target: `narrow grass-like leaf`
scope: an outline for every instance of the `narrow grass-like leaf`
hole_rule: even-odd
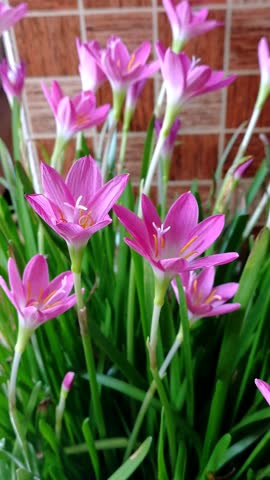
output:
[[[86,418],[83,423],[82,428],[83,434],[86,441],[90,458],[91,459],[92,465],[95,475],[96,480],[100,480],[100,469],[99,460],[94,440],[91,429],[90,422],[89,418]]]
[[[223,462],[224,457],[229,446],[231,441],[231,435],[229,434],[225,434],[218,442],[214,449],[206,466],[203,473],[200,478],[200,480],[205,480],[205,478],[210,478],[210,474],[213,474],[212,475],[219,469]]]
[[[178,277],[177,281],[177,285],[179,294],[179,312],[180,316],[181,326],[183,330],[183,344],[182,346],[184,354],[185,364],[185,368],[187,380],[186,407],[189,425],[193,425],[194,415],[194,383],[193,374],[192,351],[191,346],[190,327],[186,302],[185,294],[180,280]]]
[[[235,480],[242,478],[244,478],[242,476],[246,470],[250,467],[258,455],[259,456],[264,451],[269,449],[270,439],[270,432],[267,432],[258,444],[251,453],[240,469],[235,476],[234,479]]]
[[[187,449],[184,440],[181,440],[179,443],[176,465],[173,480],[185,480],[185,476],[187,463]]]
[[[165,444],[164,440],[165,434],[164,415],[164,411],[162,408],[161,417],[159,434],[158,445],[158,463],[157,461],[158,467],[158,480],[169,480],[169,479],[166,466],[165,457]]]
[[[146,138],[144,146],[143,158],[140,177],[142,179],[146,177],[147,172],[153,149],[154,137],[154,125],[155,119],[153,114],[150,120],[146,134]]]
[[[246,202],[247,208],[249,207],[254,200],[263,184],[264,181],[269,171],[266,160],[263,160],[263,161],[260,166],[253,178],[250,186],[246,194]]]
[[[148,437],[141,445],[128,459],[123,465],[108,478],[108,480],[125,480],[129,478],[132,474],[141,464],[148,453],[152,442],[152,437]]]

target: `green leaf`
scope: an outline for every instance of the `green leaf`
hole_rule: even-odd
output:
[[[246,197],[246,202],[247,208],[249,207],[254,200],[259,191],[262,186],[267,174],[269,173],[268,167],[265,159],[260,166],[252,180],[252,182],[247,192]]]
[[[165,448],[164,443],[165,430],[164,419],[164,409],[162,409],[159,435],[158,446],[158,480],[169,480],[166,467],[164,451]]]
[[[231,435],[229,434],[225,434],[218,442],[214,449],[206,466],[203,473],[200,478],[200,480],[204,480],[208,478],[210,473],[214,473],[219,469],[223,462],[224,457],[226,452],[227,451],[231,441]]]
[[[109,477],[108,480],[125,480],[129,478],[132,474],[141,464],[148,453],[152,442],[152,437],[148,437],[141,445],[128,459],[121,467],[114,472],[114,474]]]
[[[258,455],[261,455],[265,450],[265,452],[269,450],[270,442],[270,432],[267,432],[256,447],[254,449],[249,456],[235,476],[234,479],[235,480],[242,478],[243,473],[250,467]]]
[[[186,406],[187,412],[188,421],[191,426],[193,425],[194,415],[194,388],[193,369],[192,354],[190,332],[190,325],[188,317],[188,313],[185,294],[180,280],[178,277],[177,281],[177,285],[179,294],[179,309],[181,324],[183,331],[183,343],[182,347],[184,355],[186,376],[187,380]]]
[[[99,460],[95,444],[90,425],[90,421],[89,418],[86,418],[83,423],[82,428],[83,433],[87,444],[89,455],[91,460],[95,475],[96,480],[99,480],[100,476],[100,471]]]
[[[29,471],[22,468],[20,468],[16,470],[16,480],[37,480],[40,478],[35,475],[31,475],[33,474],[29,472]]]
[[[51,427],[51,426],[46,423],[42,418],[39,422],[39,429],[44,439],[50,446],[54,453],[58,455],[59,451],[58,446],[58,442],[54,431]]]
[[[185,475],[187,463],[187,449],[185,444],[183,440],[182,439],[179,443],[176,465],[173,480],[185,480]]]

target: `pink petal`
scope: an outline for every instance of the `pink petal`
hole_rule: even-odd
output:
[[[60,174],[53,168],[43,162],[41,165],[41,170],[42,182],[45,196],[57,206],[63,210],[65,202],[74,205],[76,199],[74,199],[71,193]]]
[[[201,258],[191,261],[189,265],[188,270],[195,270],[203,268],[208,268],[212,266],[214,266],[226,264],[231,262],[238,258],[238,254],[234,252],[229,252],[231,253],[224,253],[212,255]]]
[[[134,213],[125,207],[118,205],[114,205],[113,209],[119,220],[124,226],[127,230],[134,238],[145,250],[149,250],[148,238],[147,233],[144,222]]]
[[[238,310],[241,306],[239,303],[232,303],[230,304],[225,304],[217,307],[213,307],[213,309],[206,315],[204,315],[210,317],[214,316],[218,316],[233,312],[234,311]]]
[[[37,254],[29,261],[25,268],[23,275],[23,283],[28,302],[31,299],[37,299],[42,296],[43,291],[47,288],[49,282],[49,278],[48,267],[47,262],[43,255]]]
[[[213,288],[214,281],[215,275],[215,271],[214,267],[210,267],[205,269],[198,275],[196,279],[197,281],[197,288],[199,292],[201,292],[202,299],[202,303],[210,294]]]
[[[269,59],[270,55],[268,43],[266,37],[262,37],[258,45],[258,54],[259,64],[261,72],[265,72],[265,68],[268,64]]]
[[[178,18],[176,12],[176,11],[173,0],[162,0],[163,5],[166,12],[168,16],[169,22],[172,24],[170,25],[178,24]]]
[[[216,294],[221,297],[223,301],[226,301],[232,298],[236,293],[239,287],[239,284],[234,282],[229,282],[231,283],[226,283],[218,286],[217,288],[216,286]]]
[[[80,195],[82,198],[81,203],[84,205],[89,205],[91,199],[94,195],[102,186],[102,178],[100,170],[96,161],[90,156],[85,156],[75,161],[68,173],[66,180],[66,185],[68,190],[76,201]]]
[[[186,243],[190,236],[190,234],[197,224],[198,220],[198,206],[197,202],[195,198],[190,191],[181,195],[173,204],[170,208],[164,222],[164,229],[171,227],[169,231],[166,234],[166,243],[169,245],[175,245],[180,249]]]
[[[102,218],[109,212],[116,202],[122,193],[125,188],[128,181],[129,175],[127,174],[123,174],[115,177],[108,182],[97,192],[95,194],[91,201],[91,209],[94,220],[96,221],[100,218]]]
[[[192,11],[190,5],[188,1],[183,0],[183,1],[179,3],[176,7],[176,10],[177,16],[180,20],[181,22],[181,26],[185,27],[187,25],[191,22],[192,18]]]
[[[63,388],[68,391],[71,389],[74,381],[75,375],[75,373],[70,371],[71,372],[67,372],[63,380],[62,385]]]
[[[103,228],[111,223],[111,220],[109,216],[105,216],[105,218],[99,221],[92,226],[88,228],[84,228],[77,224],[69,223],[64,223],[58,224],[54,227],[53,227],[56,232],[65,239],[68,244],[71,244],[79,248],[87,243],[90,237],[97,231]]]
[[[135,49],[133,54],[134,56],[134,60],[133,65],[135,65],[138,63],[142,65],[143,65],[146,63],[151,52],[151,43],[147,41],[145,41],[136,49]]]
[[[71,137],[77,131],[78,131],[77,127],[76,118],[76,112],[71,100],[67,97],[65,97],[59,102],[56,115],[58,127],[60,131],[60,134],[67,138]]]
[[[51,228],[55,229],[56,220],[59,216],[59,210],[56,205],[55,205],[42,194],[29,194],[24,196],[36,212]]]
[[[16,303],[16,299],[11,291],[9,290],[7,285],[3,277],[1,275],[0,277],[0,286],[4,291],[7,296],[12,304],[13,304],[15,308],[18,308],[18,304]]]
[[[167,49],[164,60],[164,64],[161,67],[162,72],[164,80],[166,83],[166,87],[168,99],[169,103],[175,104],[180,101],[181,97],[185,91],[186,85],[186,78],[185,73],[184,66],[182,62],[182,56],[177,54],[173,52],[169,49]]]
[[[58,300],[62,298],[68,297],[73,287],[74,283],[73,275],[71,271],[67,271],[62,273],[55,278],[48,284],[47,285],[46,289],[44,289],[41,301],[43,301],[53,292],[57,293],[58,290],[57,297],[54,297],[53,302]]]
[[[156,234],[156,230],[153,224],[155,224],[155,226],[159,228],[161,225],[161,221],[158,215],[155,207],[152,202],[147,196],[143,194],[141,200],[143,217],[148,235],[149,242],[152,247],[154,246],[154,240],[153,235]]]
[[[199,255],[205,251],[209,246],[213,244],[220,234],[224,226],[225,219],[224,215],[215,215],[205,219],[196,226],[190,233],[190,238],[198,237],[192,243],[185,251],[184,254],[187,255],[192,251],[196,251],[196,255]]]
[[[37,326],[60,315],[64,313],[71,308],[76,304],[76,295],[74,294],[69,296],[66,300],[66,301],[59,305],[55,305],[55,306],[39,312],[40,314],[38,320],[38,324]]]
[[[9,258],[8,263],[8,271],[9,281],[11,289],[11,293],[13,294],[14,298],[16,301],[17,305],[23,305],[25,301],[25,297],[23,285],[17,266],[13,258]]]
[[[270,385],[266,382],[260,379],[255,379],[255,383],[257,387],[260,391],[263,396],[269,405],[270,405]]]

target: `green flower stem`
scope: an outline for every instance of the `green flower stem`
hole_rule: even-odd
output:
[[[72,268],[74,279],[74,287],[77,300],[77,304],[78,318],[83,346],[87,369],[89,379],[90,391],[91,398],[93,403],[93,407],[94,415],[100,437],[105,437],[106,432],[102,409],[99,394],[98,386],[96,378],[96,372],[93,352],[91,339],[88,327],[87,314],[86,308],[84,304],[81,285],[81,272],[76,271]]]
[[[159,94],[156,104],[156,105],[155,109],[154,114],[156,118],[160,118],[161,116],[162,109],[164,98],[166,91],[165,82],[163,81]]]
[[[122,131],[122,135],[120,151],[119,158],[117,166],[117,174],[119,174],[122,172],[125,160],[126,155],[126,151],[128,136],[130,125],[134,112],[135,111],[129,108],[125,108],[124,118]]]
[[[65,409],[66,402],[67,396],[69,392],[61,387],[60,397],[59,402],[56,408],[55,417],[55,430],[58,441],[60,441],[62,428],[62,422]]]
[[[124,458],[127,459],[131,453],[134,449],[137,438],[142,424],[146,413],[151,403],[157,388],[156,380],[153,380],[146,394],[138,414],[132,431],[130,436]],[[158,376],[160,377],[160,381],[162,381],[171,362],[182,342],[183,337],[182,334],[182,330],[180,330],[174,342],[163,363],[159,371]]]
[[[158,330],[160,314],[161,309],[163,305],[166,292],[170,281],[166,278],[160,278],[155,275],[155,293],[153,309],[151,325],[150,339],[148,341],[148,345],[150,363],[151,369],[156,369],[156,351],[158,339]]]
[[[31,336],[33,332],[33,329],[25,328],[21,327],[19,322],[19,328],[17,342],[15,346],[15,349],[12,366],[10,380],[8,387],[8,394],[9,414],[12,426],[18,442],[22,450],[26,465],[29,470],[31,470],[27,451],[27,445],[24,436],[24,430],[22,426],[18,417],[16,406],[16,387],[18,370],[20,363],[22,355]]]
[[[108,130],[108,134],[106,144],[103,155],[101,165],[101,171],[104,182],[106,180],[108,163],[108,159],[112,138],[117,127],[118,122],[114,115],[111,120],[111,123]]]
[[[115,438],[105,438],[107,439],[98,440],[94,442],[96,450],[108,450],[122,448],[126,448],[126,447],[128,443],[128,439],[124,437],[117,437]],[[88,445],[85,443],[81,443],[83,444],[80,444],[64,448],[64,452],[68,455],[74,455],[83,453],[88,452]]]
[[[266,191],[261,198],[257,206],[252,214],[249,219],[243,232],[242,237],[244,239],[248,238],[253,229],[257,223],[270,198],[270,184],[267,185]],[[270,212],[269,210],[266,223],[266,227],[270,229]]]
[[[64,138],[58,136],[55,141],[54,148],[51,158],[51,166],[56,169],[59,173],[61,173],[63,166],[63,158],[64,150],[67,144],[67,140]]]
[[[12,135],[13,155],[14,161],[18,161],[19,162],[21,158],[20,151],[21,129],[21,122],[20,115],[21,107],[19,102],[16,97],[14,97],[12,103],[11,113],[12,117]]]
[[[165,131],[166,130],[162,128],[153,154],[147,174],[143,189],[143,193],[147,195],[149,195],[150,190],[154,174],[155,173],[163,146],[169,132]]]
[[[160,166],[159,171],[159,182],[158,197],[159,203],[161,206],[161,217],[164,218],[166,214],[166,210],[167,192],[169,177],[170,166],[171,160],[170,155],[161,158]]]
[[[167,427],[168,440],[169,444],[169,452],[172,469],[173,470],[175,465],[176,459],[176,446],[175,427],[175,423],[172,412],[170,404],[168,399],[167,394],[159,374],[157,368],[153,368],[155,369],[151,369],[152,373],[161,402],[164,408],[165,415]]]

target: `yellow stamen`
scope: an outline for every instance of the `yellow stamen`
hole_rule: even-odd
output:
[[[60,221],[67,223],[67,221],[63,214],[62,210],[59,208],[58,207],[58,211],[60,216]]]
[[[194,254],[197,254],[198,252],[194,250],[192,251],[183,257],[183,258],[187,260],[188,258]]]
[[[89,118],[87,114],[83,113],[79,113],[76,118],[76,125],[79,126],[84,126],[86,122],[87,122]]]
[[[158,244],[158,242],[157,235],[153,234],[155,247],[155,256],[157,257],[159,253]]]
[[[205,301],[206,304],[210,303],[214,300],[222,300],[222,297],[220,295],[216,295],[216,289],[214,289],[210,294],[208,297]]]
[[[161,238],[161,248],[164,248],[165,246],[165,239],[163,235]]]
[[[47,304],[44,308],[43,306],[43,310],[49,309],[61,304],[61,303],[60,301],[56,301],[55,303],[48,305]]]
[[[55,290],[51,292],[46,298],[42,300],[42,303],[47,303],[55,294],[57,290]]]
[[[78,222],[81,227],[86,228],[87,228],[93,225],[94,223],[94,221],[92,217],[91,216],[91,211],[89,211],[86,215],[82,215],[82,210],[80,210],[80,215],[79,222]]]
[[[196,278],[193,283],[193,288],[195,295],[197,292],[197,286],[198,282]]]
[[[198,237],[199,236],[194,236],[193,238],[182,247],[180,251],[180,255],[184,253],[187,249]]]
[[[127,70],[130,71],[133,65],[135,58],[135,54],[133,53],[130,58],[128,65]]]
[[[29,280],[27,283],[27,292],[26,299],[26,303],[28,303],[31,297],[31,284]]]

